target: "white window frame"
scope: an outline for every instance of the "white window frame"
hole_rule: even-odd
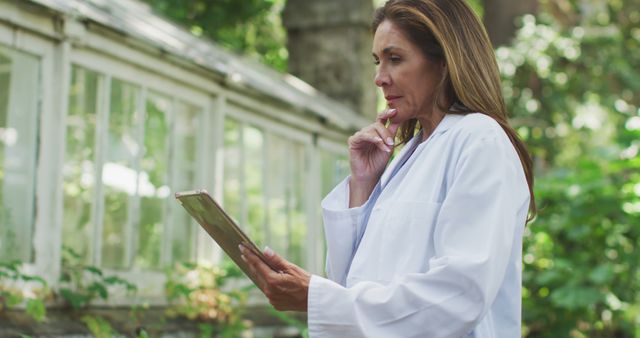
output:
[[[302,114],[302,107],[278,108],[281,104],[270,104],[271,100],[246,94],[242,88],[229,89],[223,79],[188,62],[181,61],[174,57],[157,57],[153,48],[130,37],[116,37],[95,31],[74,18],[64,17],[64,26],[59,33],[48,14],[31,13],[9,3],[0,3],[0,42],[7,46],[39,57],[41,62],[41,96],[36,193],[37,212],[34,228],[35,263],[26,265],[26,272],[43,276],[53,287],[57,284],[60,271],[62,243],[63,186],[62,171],[64,162],[66,139],[66,120],[72,64],[97,72],[102,79],[115,78],[141,87],[143,91],[153,90],[202,108],[204,129],[200,141],[212,145],[213,152],[210,147],[201,147],[196,180],[218,198],[222,198],[224,118],[228,116],[242,123],[259,127],[265,134],[266,141],[272,134],[303,143],[308,164],[307,180],[310,184],[306,192],[307,238],[307,269],[316,273],[324,272],[324,257],[318,257],[320,223],[317,216],[321,198],[319,182],[319,148],[327,146],[339,153],[346,152],[346,146],[333,141],[345,137],[342,133],[334,130],[316,119]],[[113,271],[105,270],[108,274],[115,274],[144,286],[139,292],[140,301],[152,304],[164,304],[164,274],[160,272]],[[218,263],[222,254],[206,233],[199,226],[195,242],[196,260],[206,263]],[[124,296],[109,298],[109,305],[130,304],[137,301]]]
[[[313,236],[317,239],[313,244],[313,258],[316,270],[322,276],[325,272],[325,266],[326,256],[325,247],[323,241],[325,240],[324,233],[324,225],[322,219],[322,214],[321,201],[326,196],[322,196],[322,189],[320,179],[317,180],[317,194],[315,195],[318,199],[314,207],[314,216],[315,223]],[[349,156],[346,137],[341,143],[331,139],[319,137],[317,141],[315,152],[316,164],[316,170],[315,177],[321,178],[320,169],[321,171],[321,152],[327,152],[339,156]]]
[[[174,117],[177,100],[201,109],[202,119],[204,123],[203,131],[199,135],[198,144],[210,144],[211,125],[210,121],[212,99],[208,93],[196,91],[191,87],[178,84],[175,79],[151,73],[124,61],[118,60],[97,51],[80,48],[72,48],[70,55],[70,68],[77,66],[97,73],[103,86],[99,86],[97,115],[99,120],[96,131],[99,136],[95,146],[98,153],[105,148],[110,100],[111,79],[117,79],[138,87],[141,89],[139,108],[144,110],[148,93],[151,91],[159,93],[173,101],[168,116],[169,124]],[[102,268],[105,273],[115,275],[130,281],[134,281],[139,286],[138,297],[151,304],[164,304],[164,284],[167,278],[163,272],[157,271],[130,270],[126,271]],[[98,219],[94,222],[93,249],[93,263],[99,266],[101,261],[102,223],[104,197],[101,191],[102,184],[98,182],[94,204],[97,209],[93,211]],[[203,168],[211,161],[212,154],[205,151],[204,147],[199,147],[200,151],[196,165],[196,185],[207,186]],[[163,234],[163,243],[161,249],[162,264],[168,263],[171,247],[170,239],[172,227],[165,227]],[[166,224],[172,219],[172,213],[180,212],[179,205],[169,197],[165,203],[165,213],[162,217]],[[133,301],[125,295],[115,295],[109,298],[109,305],[129,304]],[[196,247],[191,252],[198,254],[197,246],[202,243],[199,239],[204,231],[198,226],[191,244]],[[130,257],[135,255],[134,249],[136,244],[131,240],[125,245]],[[104,155],[97,154],[95,167],[100,171],[104,163]],[[127,232],[134,232],[133,224],[129,224]],[[174,168],[173,158],[170,158],[169,169]],[[101,173],[97,172],[95,177],[102,177]],[[198,260],[202,257],[195,256],[193,260]],[[66,131],[62,140],[66,139]],[[168,145],[173,148],[173,142]],[[170,183],[173,177],[169,177]]]
[[[238,121],[242,130],[249,125],[260,129],[264,134],[265,139],[264,148],[268,148],[272,137],[277,136],[288,141],[294,141],[303,145],[305,160],[307,164],[307,171],[303,173],[305,182],[309,182],[304,198],[307,229],[306,247],[304,261],[304,267],[313,273],[320,273],[324,272],[323,257],[320,265],[316,247],[322,249],[321,243],[318,245],[318,227],[316,213],[316,209],[319,204],[319,186],[316,178],[319,171],[317,157],[314,144],[314,135],[307,131],[301,131],[294,127],[279,123],[244,105],[245,101],[240,102],[237,99],[227,104],[225,111],[226,116]],[[270,186],[266,183],[264,187],[263,203],[267,206]],[[268,178],[267,171],[268,155],[265,150],[263,172],[263,177]],[[246,218],[246,206],[242,206],[241,211],[241,224]],[[240,174],[240,187],[244,186],[245,176]],[[243,189],[241,200],[247,200]],[[222,190],[220,190],[217,198],[222,199]],[[269,229],[270,224],[264,224],[265,230]],[[244,152],[244,146],[239,148]],[[225,173],[221,173],[222,178]]]
[[[40,73],[38,96],[34,99],[38,100],[38,141],[37,145],[38,153],[35,171],[34,207],[35,215],[32,236],[32,242],[34,253],[34,262],[24,262],[23,267],[25,273],[36,275],[43,277],[49,285],[55,285],[58,281],[60,253],[59,245],[61,238],[61,223],[58,219],[58,205],[55,196],[59,186],[51,177],[57,177],[61,175],[61,171],[58,165],[60,161],[60,143],[59,132],[63,125],[60,107],[65,104],[65,100],[60,98],[67,91],[64,85],[66,73],[65,69],[66,45],[60,44],[56,45],[51,41],[20,28],[0,24],[0,43],[9,48],[35,56],[39,59]]]

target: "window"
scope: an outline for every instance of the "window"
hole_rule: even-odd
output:
[[[140,204],[141,216],[139,226],[139,232],[135,262],[136,267],[145,268],[161,268],[161,252],[165,230],[164,221],[167,215],[166,202],[171,193],[168,180],[169,174],[169,147],[170,125],[169,115],[172,107],[170,98],[158,93],[151,92],[146,101],[146,114],[144,122],[144,148],[140,166],[141,170],[139,177],[140,196],[141,200]]]
[[[224,173],[223,202],[225,209],[230,215],[248,234],[257,245],[261,245],[267,242],[266,238],[267,234],[265,227],[266,215],[264,199],[264,135],[263,131],[255,127],[248,125],[243,126],[240,122],[228,117],[225,121],[224,140]]]
[[[129,243],[132,236],[131,232],[132,224],[136,222],[134,211],[135,196],[138,192],[138,183],[136,159],[141,150],[139,139],[139,123],[142,119],[139,102],[141,94],[140,88],[113,78],[111,82],[107,137],[102,168],[102,179],[104,211],[102,231],[101,258],[103,268],[125,269],[129,267],[130,263]]]
[[[94,215],[93,208],[96,198],[95,179],[96,169],[95,158],[96,138],[98,77],[97,73],[76,67],[72,70],[72,82],[69,95],[69,109],[66,120],[67,125],[66,152],[63,170],[63,245],[71,248],[82,257],[83,263],[92,263],[93,245],[93,219]]]
[[[197,158],[200,147],[199,137],[203,137],[202,108],[175,97],[150,90],[145,87],[107,76],[75,65],[72,72],[72,83],[67,121],[67,133],[64,178],[63,244],[77,252],[86,262],[117,270],[157,270],[175,261],[190,261],[194,259],[195,232],[197,228],[185,212],[179,212],[177,204],[170,197],[175,191],[193,189],[198,181]]]
[[[178,102],[176,109],[175,138],[173,154],[174,163],[173,170],[174,176],[173,185],[176,191],[193,190],[201,180],[199,176],[203,173],[198,171],[198,165],[197,154],[201,154],[198,139],[198,135],[205,135],[202,111],[199,107],[182,102]],[[186,212],[179,210],[173,213],[170,238],[171,246],[172,260],[176,262],[190,261],[195,254],[195,249],[194,245],[199,227]],[[177,209],[179,205],[172,205]]]
[[[38,58],[18,51],[0,46],[0,256],[5,260],[19,260],[27,262],[33,262],[33,248],[32,241],[34,217],[34,203],[35,179],[40,83],[40,63]]]
[[[321,193],[323,199],[334,187],[350,174],[349,161],[347,155],[339,154],[326,150],[322,149],[320,150],[321,162],[321,184],[322,182]]]
[[[260,246],[267,245],[296,264],[304,265],[306,256],[307,230],[308,225],[306,207],[310,191],[305,190],[306,175],[309,170],[306,157],[307,151],[304,143],[284,137],[264,129],[240,122],[232,118],[226,118],[224,134],[224,175],[223,203],[225,208],[236,221],[247,231],[249,236]]]
[[[332,191],[334,187],[350,174],[348,156],[342,152],[338,152],[337,150],[331,151],[326,148],[319,148],[320,160],[320,177],[321,181],[320,194],[321,201],[326,195]],[[318,215],[319,233],[321,238],[317,239],[320,243],[316,243],[316,266],[321,267],[325,267],[326,247],[326,242],[324,236],[324,231],[321,208],[318,204]],[[334,145],[332,148],[338,148]]]

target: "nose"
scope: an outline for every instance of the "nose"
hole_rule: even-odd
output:
[[[376,73],[374,81],[376,86],[380,87],[387,86],[391,84],[391,79],[387,72],[384,71],[382,67],[379,67],[376,71]]]

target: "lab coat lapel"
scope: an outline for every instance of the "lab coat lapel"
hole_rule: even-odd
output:
[[[381,186],[384,188],[387,184],[391,177],[390,178],[391,173],[395,170],[395,168],[399,163],[400,159],[402,159],[405,153],[410,150],[415,142],[420,142],[420,137],[421,133],[419,133],[411,139],[401,150],[398,154],[395,155],[392,161],[391,161],[381,177]],[[445,132],[459,120],[464,115],[456,114],[446,114],[442,120],[438,125],[434,131],[425,142],[426,143],[432,139]],[[410,158],[405,165],[410,166],[409,162],[413,160]]]

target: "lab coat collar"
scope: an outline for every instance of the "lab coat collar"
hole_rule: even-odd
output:
[[[390,175],[394,168],[398,163],[399,159],[403,157],[404,153],[410,149],[411,149],[415,142],[420,142],[420,140],[422,133],[417,133],[412,139],[408,141],[399,153],[395,155],[394,159],[392,161],[388,166],[381,177],[381,182],[382,187],[386,186],[388,180]],[[423,142],[423,144],[427,143],[432,139],[437,136],[444,133],[457,123],[464,115],[460,114],[456,114],[448,113],[442,119],[428,139]],[[418,145],[418,147],[422,146],[422,145]]]
[[[454,125],[462,118],[465,116],[461,114],[447,113],[440,122],[434,131],[433,134],[441,134],[445,132],[451,128]]]

